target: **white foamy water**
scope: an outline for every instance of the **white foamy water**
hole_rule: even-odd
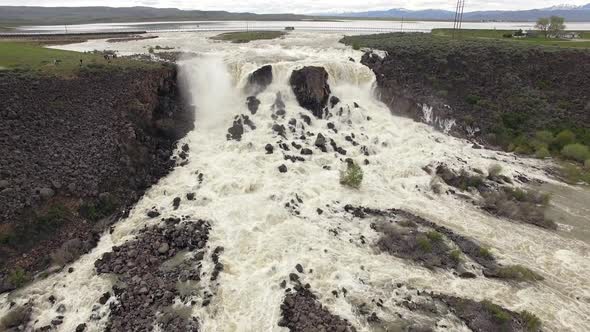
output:
[[[177,168],[145,194],[128,217],[117,224],[113,234],[106,234],[94,251],[73,264],[74,273],[63,272],[33,284],[18,292],[0,297],[0,317],[7,312],[11,301],[21,304],[30,300],[34,305],[35,328],[47,325],[57,314],[46,299],[53,294],[68,309],[58,331],[72,331],[79,323],[87,322],[91,331],[102,331],[107,318],[89,322],[92,307],[113,282],[108,277],[95,275],[93,264],[102,254],[130,239],[143,226],[157,223],[147,219],[146,212],[154,205],[166,216],[183,215],[209,220],[212,226],[208,247],[224,246],[225,250],[220,259],[226,268],[221,274],[215,296],[208,307],[194,306],[193,313],[201,322],[203,331],[287,331],[277,326],[284,292],[279,286],[299,262],[306,271],[302,278],[332,312],[346,318],[360,331],[372,331],[365,318],[355,314],[357,305],[379,297],[393,310],[394,285],[399,282],[418,288],[480,300],[488,299],[514,310],[527,310],[539,316],[547,331],[586,331],[590,316],[590,246],[585,242],[534,227],[498,219],[453,196],[438,196],[430,191],[431,177],[420,168],[434,162],[444,162],[455,168],[467,166],[484,169],[495,163],[501,164],[506,175],[518,172],[546,180],[536,160],[518,159],[508,154],[472,149],[468,142],[445,135],[425,125],[391,115],[387,107],[373,97],[374,74],[358,62],[361,54],[338,44],[339,35],[294,33],[284,39],[240,45],[212,42],[198,34],[169,34],[155,40],[113,44],[96,41],[62,47],[75,50],[118,48],[123,54],[145,50],[148,45],[174,46],[179,50],[195,52],[198,56],[180,63],[181,75],[186,76],[196,109],[196,128],[181,141],[190,145],[190,160],[187,166]],[[535,285],[509,283],[483,278],[463,280],[445,271],[432,271],[407,261],[377,252],[372,245],[379,238],[367,222],[353,218],[342,212],[344,204],[362,205],[377,208],[402,208],[471,237],[490,247],[502,263],[527,265],[547,279]],[[360,162],[367,158],[371,163],[363,167],[365,177],[360,190],[347,189],[339,184],[339,171],[344,165],[342,156],[317,150],[306,162],[292,163],[284,159],[272,129],[271,108],[277,92],[283,94],[287,115],[280,125],[295,117],[300,124],[300,114],[311,114],[298,105],[288,83],[291,71],[307,65],[318,65],[328,69],[333,94],[341,99],[345,115],[327,120],[315,120],[305,131],[325,134],[348,151],[346,156]],[[242,92],[248,74],[264,64],[273,64],[274,83],[258,96],[262,103],[257,115],[250,115],[245,104],[247,95]],[[248,114],[258,129],[246,132],[240,142],[226,140],[226,132],[237,114]],[[355,133],[356,141],[369,147],[372,156],[366,157],[343,137]],[[184,197],[187,192],[196,192],[196,201],[183,200],[177,212],[172,207],[173,197]],[[284,205],[297,197],[302,200],[298,215]],[[330,292],[345,287],[348,291],[348,297],[334,297]],[[264,147],[268,143],[275,145],[275,153],[267,156]],[[340,132],[335,134],[326,128],[330,120]],[[277,169],[283,163],[289,171],[282,175]],[[393,312],[377,313],[385,319],[393,317]],[[199,184],[197,173],[204,173],[204,182]],[[453,330],[466,330],[465,326],[454,326]],[[316,137],[310,137],[307,142],[312,145]],[[352,106],[355,101],[361,106],[357,109]]]

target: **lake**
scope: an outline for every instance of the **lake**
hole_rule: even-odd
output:
[[[421,21],[404,21],[348,20],[338,20],[326,21],[311,20],[307,21],[192,21],[158,22],[112,23],[82,24],[77,25],[21,26],[17,30],[24,33],[59,33],[66,32],[73,33],[96,32],[137,31],[159,32],[188,31],[224,31],[247,30],[282,30],[286,27],[293,27],[298,30],[314,31],[354,32],[363,33],[401,31],[429,32],[435,28],[453,28],[453,22]],[[534,28],[534,22],[464,22],[462,27],[466,29],[507,29],[514,30],[521,29],[525,30]],[[576,22],[567,24],[567,30],[590,30],[590,22]]]

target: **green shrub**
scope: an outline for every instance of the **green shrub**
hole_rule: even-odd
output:
[[[522,311],[521,313],[520,311],[520,316],[525,324],[526,328],[527,331],[531,332],[535,332],[540,330],[542,324],[541,323],[540,319],[535,315],[534,314],[527,311]]]
[[[479,103],[480,97],[475,95],[467,95],[465,99],[466,102],[471,105],[475,105]]]
[[[417,226],[417,224],[410,220],[403,220],[399,222],[399,225],[403,227],[412,228],[416,228]]]
[[[560,150],[564,147],[569,144],[573,144],[576,140],[576,136],[572,131],[568,130],[564,130],[557,135],[554,140],[553,143],[556,149]]]
[[[521,281],[540,281],[545,279],[533,271],[527,268],[520,265],[511,265],[513,266],[499,267],[496,271],[496,273],[499,278],[506,279],[511,279]]]
[[[361,48],[360,43],[356,42],[353,42],[352,44],[352,48],[355,50],[360,50]]]
[[[360,188],[363,178],[363,172],[360,166],[354,162],[350,161],[352,162],[348,162],[346,171],[341,172],[340,179],[340,184],[356,189]]]
[[[534,151],[532,147],[527,144],[521,144],[523,145],[518,145],[514,150],[515,153],[523,155],[529,155],[533,153]]]
[[[495,304],[490,301],[486,300],[485,299],[482,303],[484,307],[499,323],[503,324],[508,322],[512,318],[509,312],[508,312],[498,305]]]
[[[439,242],[443,241],[443,239],[442,234],[436,231],[429,231],[426,235],[430,241],[431,240],[433,242]]]
[[[484,247],[480,247],[479,250],[479,256],[480,256],[487,259],[491,259],[493,258],[493,254],[492,256],[490,249]]]
[[[108,197],[101,199],[96,203],[88,202],[84,202],[79,208],[79,214],[83,217],[91,221],[97,221],[110,215],[116,210],[117,206],[116,201],[108,195]]]
[[[432,244],[427,236],[421,234],[416,238],[419,249],[425,252],[429,252],[432,251]]]
[[[562,167],[560,171],[565,177],[566,181],[572,184],[575,184],[581,182],[585,182],[590,184],[590,168],[585,169],[577,165],[567,163]]]
[[[565,157],[569,159],[577,161],[582,162],[590,158],[590,151],[588,147],[582,144],[576,144],[568,144],[562,149],[561,154]]]
[[[49,208],[45,214],[39,215],[37,217],[37,222],[40,224],[51,227],[56,226],[64,222],[68,215],[68,211],[66,207],[62,205],[54,205]]]
[[[458,263],[461,261],[461,256],[462,254],[460,250],[456,249],[451,251],[450,256],[452,260]]]
[[[502,169],[501,165],[497,164],[494,164],[490,166],[488,170],[488,173],[490,177],[496,177],[500,175],[501,175],[503,169]]]
[[[548,145],[549,145],[553,142],[555,138],[552,132],[544,130],[545,131],[539,131],[535,133],[535,139],[539,141]]]
[[[535,157],[540,159],[544,159],[550,157],[550,153],[547,147],[540,147],[542,148],[537,149],[535,153]]]
[[[590,159],[589,159],[585,161],[584,166],[586,170],[590,170]]]
[[[29,281],[29,279],[28,275],[25,270],[21,267],[17,267],[9,273],[8,279],[9,281],[14,287],[19,288],[21,287]]]

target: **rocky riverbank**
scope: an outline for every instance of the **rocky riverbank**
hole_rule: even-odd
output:
[[[386,54],[367,52],[362,59],[362,63],[370,67],[376,74],[379,97],[393,112],[434,126],[457,136],[474,139],[486,145],[507,147],[511,145],[518,146],[518,138],[524,136],[534,136],[535,131],[548,130],[556,133],[564,129],[569,129],[575,132],[582,143],[588,132],[590,121],[590,102],[586,88],[590,82],[590,52],[582,50],[533,47],[508,43],[488,42],[484,40],[466,40],[456,41],[444,38],[437,38],[428,34],[390,34],[356,37],[345,37],[343,43],[382,50]]]
[[[128,207],[135,203],[144,192],[175,166],[174,154],[177,140],[193,128],[193,110],[185,104],[180,91],[176,67],[162,66],[121,69],[106,68],[82,70],[76,77],[60,78],[29,73],[1,72],[0,89],[0,153],[2,157],[0,163],[0,293],[21,286],[33,277],[35,273],[51,266],[58,269],[92,248],[104,230],[120,217],[125,215]]]

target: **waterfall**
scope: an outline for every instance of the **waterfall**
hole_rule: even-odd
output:
[[[588,299],[590,292],[584,290],[590,268],[587,258],[589,246],[579,241],[571,241],[558,234],[498,219],[451,195],[435,195],[430,189],[431,176],[421,169],[428,164],[442,162],[457,168],[465,167],[464,160],[473,168],[487,169],[492,163],[501,163],[507,175],[520,172],[548,180],[533,160],[518,160],[493,151],[471,149],[469,142],[451,137],[424,124],[392,115],[386,106],[375,98],[372,88],[375,77],[369,69],[349,58],[360,59],[360,53],[336,44],[337,35],[325,34],[303,46],[299,35],[279,41],[262,41],[242,46],[212,42],[202,38],[189,44],[180,35],[165,35],[159,40],[199,54],[181,62],[180,67],[196,110],[196,128],[181,141],[190,147],[189,161],[151,188],[137,204],[128,217],[117,224],[112,234],[104,234],[97,248],[71,265],[73,272],[62,271],[13,293],[0,296],[0,318],[9,311],[10,303],[33,303],[34,328],[48,325],[57,312],[47,299],[52,294],[66,309],[60,331],[73,331],[79,323],[87,323],[89,331],[101,331],[108,320],[108,307],[92,311],[101,295],[112,287],[114,277],[95,274],[94,262],[115,245],[120,245],[134,238],[142,227],[158,224],[159,220],[146,218],[146,212],[155,206],[164,217],[183,216],[210,221],[211,227],[208,250],[220,246],[224,248],[221,258],[224,268],[217,283],[204,286],[214,295],[209,306],[188,306],[205,331],[285,331],[277,325],[285,292],[280,286],[299,263],[305,268],[302,278],[330,311],[346,319],[360,331],[372,331],[371,326],[357,311],[361,303],[382,299],[386,308],[395,308],[396,282],[426,290],[481,300],[488,299],[514,310],[528,310],[540,316],[548,330],[582,330],[587,323],[590,304],[577,301],[572,295],[573,291]],[[402,208],[473,238],[489,247],[503,262],[539,267],[547,280],[538,286],[517,286],[498,280],[483,278],[464,280],[446,271],[432,271],[414,263],[379,252],[373,244],[380,238],[369,223],[353,218],[342,210],[345,204],[387,209]],[[310,112],[299,106],[288,82],[291,71],[308,65],[323,66],[329,72],[332,94],[342,99],[333,112],[343,107],[344,115],[326,119],[315,119],[303,132],[301,114],[312,116]],[[277,142],[281,140],[272,129],[273,123],[287,125],[292,118],[298,122],[296,133],[322,133],[347,150],[347,156],[316,150],[303,162],[293,163],[284,159]],[[257,97],[261,102],[258,113],[248,113],[244,88],[249,74],[265,63],[273,66],[273,83]],[[359,191],[343,187],[338,179],[348,157],[363,165],[364,179]],[[257,129],[247,129],[240,141],[227,141],[227,130],[237,115],[248,115]],[[279,91],[284,98],[286,112],[284,119],[273,120],[271,108]],[[290,131],[285,141],[313,147],[314,138],[300,139]],[[384,319],[396,320],[396,310],[385,310],[379,315]],[[138,41],[121,47],[140,48],[149,41]],[[184,198],[176,211],[171,204],[175,196]],[[429,122],[434,121],[430,110],[424,106],[424,117]],[[465,330],[465,326],[449,321],[451,330]],[[347,289],[347,296],[333,296],[333,290]],[[195,201],[184,200],[185,194],[195,192]],[[275,147],[274,154],[266,154],[267,143]],[[277,168],[284,163],[289,171],[281,174]],[[96,47],[94,41],[78,47]],[[346,137],[354,134],[355,145]],[[328,123],[333,123],[335,131],[328,129]],[[362,145],[370,152],[363,154]]]

